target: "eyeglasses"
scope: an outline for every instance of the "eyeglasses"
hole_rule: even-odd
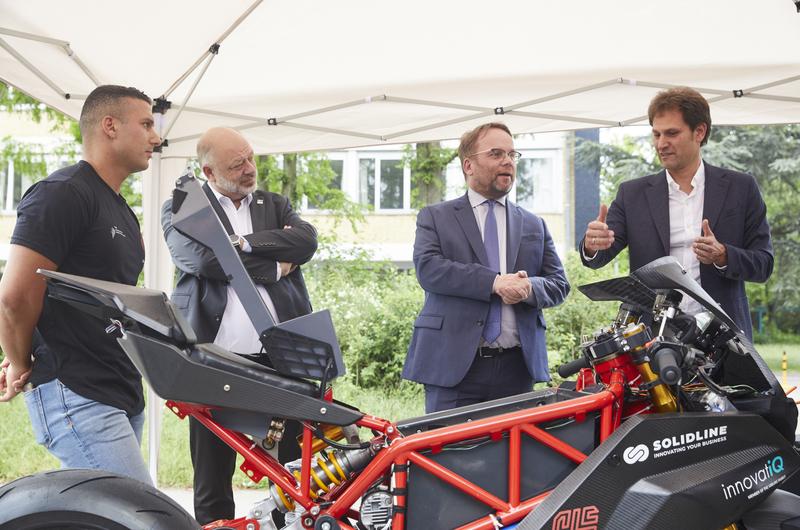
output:
[[[498,161],[503,161],[507,155],[512,163],[517,163],[523,155],[520,152],[513,150],[507,152],[501,149],[497,148],[493,148],[471,154],[467,156],[472,156],[487,153],[491,159]]]

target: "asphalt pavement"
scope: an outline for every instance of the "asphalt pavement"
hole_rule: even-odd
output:
[[[261,500],[266,496],[267,490],[261,489],[234,489],[234,497],[236,505],[236,511],[235,518],[246,516],[251,506],[255,503]],[[194,515],[191,489],[167,488],[160,488],[161,491],[169,496],[183,507],[189,514]]]

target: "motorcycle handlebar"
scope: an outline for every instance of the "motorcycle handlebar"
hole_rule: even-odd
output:
[[[680,364],[682,360],[680,353],[672,348],[664,347],[657,350],[653,356],[653,368],[659,375],[660,380],[668,385],[674,385],[681,381],[681,373]]]
[[[579,372],[583,368],[589,368],[589,360],[584,356],[579,357],[579,358],[564,364],[560,365],[557,370],[559,376],[563,378],[567,378]]]

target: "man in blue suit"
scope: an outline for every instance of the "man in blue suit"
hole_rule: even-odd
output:
[[[660,92],[651,102],[648,112],[655,148],[664,168],[661,172],[622,183],[609,209],[601,206],[598,218],[589,223],[581,244],[583,264],[592,268],[602,267],[628,246],[631,271],[657,258],[669,255],[676,257],[686,270],[722,307],[748,337],[752,339],[752,328],[744,281],[766,282],[773,270],[773,252],[765,205],[753,176],[735,171],[712,166],[702,160],[700,150],[708,138],[711,126],[709,106],[704,97],[693,89],[680,87]],[[684,300],[681,307],[689,313],[697,312],[699,305],[692,300]]]
[[[459,154],[468,189],[463,197],[423,208],[418,215],[413,257],[419,282],[426,293],[424,305],[416,322],[402,377],[425,385],[426,409],[428,413],[472,404],[530,391],[534,382],[549,380],[543,309],[561,303],[569,292],[569,286],[549,232],[542,219],[507,200],[507,195],[514,184],[519,153],[515,150],[510,130],[503,123],[487,123],[465,134],[461,139]]]

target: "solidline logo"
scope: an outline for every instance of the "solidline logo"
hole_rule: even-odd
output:
[[[645,461],[649,456],[649,450],[647,446],[643,444],[638,445],[626,448],[623,453],[623,460],[628,464],[632,464]]]
[[[627,447],[623,452],[622,456],[625,463],[632,464],[642,462],[650,458],[657,459],[662,457],[692,450],[727,441],[727,425],[717,426],[689,432],[685,432],[665,438],[653,440],[650,445],[642,444]]]
[[[725,499],[729,500],[742,494],[749,493],[748,498],[752,498],[762,492],[766,489],[776,484],[781,480],[772,482],[763,487],[772,478],[782,474],[784,471],[784,462],[782,456],[777,456],[767,461],[764,467],[728,485],[724,484],[721,485]]]

